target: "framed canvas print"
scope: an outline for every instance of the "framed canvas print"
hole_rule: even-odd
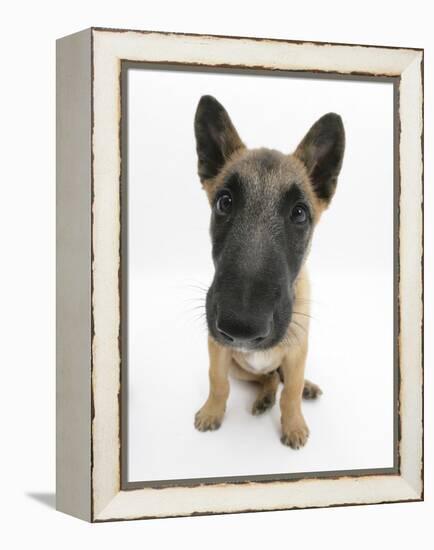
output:
[[[57,509],[92,522],[423,500],[423,53],[421,49],[92,28],[57,40]]]

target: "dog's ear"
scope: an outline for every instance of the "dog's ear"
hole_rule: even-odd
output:
[[[337,178],[341,169],[345,146],[345,135],[344,128],[341,117],[334,113],[328,113],[319,119],[310,129],[297,148],[294,154],[298,158],[303,162],[306,167],[316,195],[328,205],[335,191],[337,182]]]
[[[209,95],[201,96],[196,112],[194,126],[198,159],[198,172],[201,182],[203,182],[216,176],[233,153],[244,146],[228,114],[222,105],[213,97]]]

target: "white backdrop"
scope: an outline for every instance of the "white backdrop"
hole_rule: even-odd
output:
[[[129,386],[129,477],[130,481],[387,467],[393,466],[393,86],[389,83],[138,69],[130,69],[128,84],[128,176]],[[346,152],[335,198],[316,229],[309,263],[312,282],[312,327],[306,376],[321,384],[325,393],[319,401],[303,406],[312,435],[306,447],[296,453],[280,444],[279,406],[259,418],[249,414],[256,388],[250,384],[232,382],[226,417],[218,433],[198,433],[193,426],[193,415],[208,395],[208,365],[203,300],[213,274],[209,233],[209,205],[197,177],[193,119],[198,100],[202,94],[212,94],[226,107],[243,140],[251,147],[267,146],[291,153],[312,124],[325,113],[335,111],[342,115],[346,131]]]
[[[373,546],[405,550],[417,544],[426,549],[432,540],[434,475],[434,379],[432,366],[434,361],[434,298],[433,292],[434,268],[434,174],[431,156],[426,155],[425,176],[425,281],[426,326],[425,355],[426,369],[425,398],[425,503],[336,508],[149,521],[119,522],[102,525],[90,525],[54,511],[55,469],[54,263],[55,135],[54,40],[92,25],[173,31],[256,36],[402,46],[425,47],[425,94],[428,99],[434,95],[434,43],[429,5],[423,0],[387,2],[368,0],[362,3],[334,1],[291,3],[284,0],[250,1],[248,5],[227,0],[200,6],[193,0],[178,2],[167,0],[145,4],[138,0],[114,0],[39,2],[20,1],[3,3],[2,12],[4,27],[0,39],[4,51],[3,72],[7,77],[0,91],[2,115],[2,213],[0,217],[3,263],[1,274],[2,394],[0,405],[3,444],[0,463],[3,474],[0,510],[3,519],[0,540],[3,545],[53,549],[99,548],[114,549],[144,545],[154,548],[169,547],[218,550],[230,547],[247,547],[252,550],[289,545],[305,549],[322,548],[347,549],[349,542],[354,550],[364,550]],[[434,113],[431,101],[427,100],[425,110],[425,138],[428,145],[434,143]],[[337,216],[337,202],[344,189],[342,184],[328,218]],[[317,243],[328,222],[325,217],[316,237]],[[232,114],[237,122],[242,113],[238,111]],[[297,139],[292,132],[287,139]]]

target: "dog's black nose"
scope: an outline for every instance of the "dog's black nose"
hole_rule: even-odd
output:
[[[216,327],[217,331],[226,342],[236,346],[246,346],[257,345],[264,341],[271,333],[272,323],[271,318],[261,321],[262,322],[254,321],[238,320],[233,317],[227,318],[220,316],[216,322]]]

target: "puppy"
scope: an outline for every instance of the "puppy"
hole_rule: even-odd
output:
[[[337,114],[329,113],[320,118],[310,129],[293,154],[285,154],[268,148],[248,149],[241,140],[225,108],[213,96],[203,96],[199,102],[194,120],[199,177],[212,209],[210,230],[215,274],[206,299],[206,316],[209,334],[209,396],[195,417],[195,427],[201,431],[218,429],[222,422],[229,393],[229,372],[242,379],[259,383],[259,391],[251,412],[257,416],[273,406],[280,379],[284,382],[280,401],[282,442],[295,450],[305,445],[310,433],[302,413],[302,397],[314,398],[322,392],[316,385],[303,378],[308,347],[310,289],[305,263],[309,250],[314,228],[333,197],[344,154],[345,136],[342,120]]]

